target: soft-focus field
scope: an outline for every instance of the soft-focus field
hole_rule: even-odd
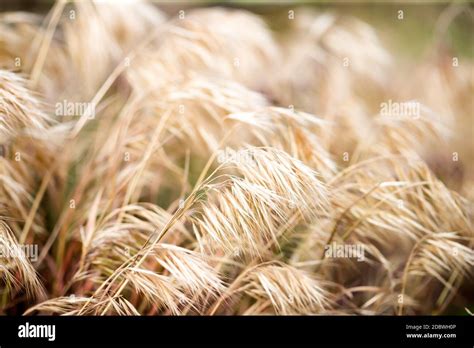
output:
[[[0,14],[0,314],[134,315],[363,314],[446,314],[467,315],[474,311],[474,205],[474,12],[471,4],[390,5],[279,6],[232,3],[232,8],[149,3],[140,1],[76,2],[59,1],[30,9],[12,4]]]

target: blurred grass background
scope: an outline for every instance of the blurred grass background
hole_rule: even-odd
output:
[[[470,14],[466,12],[455,18],[443,39],[448,48],[460,56],[470,59],[474,59],[474,3],[463,1],[412,1],[408,2],[402,1],[339,1],[271,1],[267,0],[199,1],[152,1],[164,11],[170,15],[174,15],[180,10],[194,7],[211,6],[220,6],[242,8],[262,15],[272,29],[278,32],[284,31],[288,23],[288,11],[293,9],[297,15],[298,8],[309,7],[321,12],[330,11],[356,17],[375,27],[383,42],[392,53],[403,56],[409,59],[419,57],[423,54],[433,41],[436,25],[441,14],[453,3],[462,4],[470,8]],[[47,0],[1,0],[0,5],[0,12],[13,11],[27,11],[39,13],[46,13],[52,6],[55,1]],[[400,21],[397,17],[399,9],[404,11],[404,19]]]

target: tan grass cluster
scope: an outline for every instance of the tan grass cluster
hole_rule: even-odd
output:
[[[243,10],[216,8],[184,9],[170,16],[148,1],[104,2],[68,2],[59,0],[45,17],[24,12],[0,14],[0,296],[0,314],[120,315],[379,314],[442,314],[472,306],[474,258],[473,201],[474,174],[472,100],[473,85],[472,62],[465,59],[459,69],[438,63],[443,53],[429,55],[416,74],[429,74],[425,85],[401,88],[396,79],[412,74],[396,66],[397,57],[386,50],[372,27],[354,18],[298,8],[284,33],[272,32],[262,17]],[[416,115],[382,115],[378,104],[391,100],[423,100]],[[37,246],[38,255],[26,255],[25,248]]]

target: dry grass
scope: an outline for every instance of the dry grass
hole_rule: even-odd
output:
[[[354,18],[300,9],[284,34],[273,32],[259,16],[242,10],[215,8],[189,10],[169,18],[154,5],[143,1],[121,3],[58,1],[47,16],[22,13],[0,14],[0,249],[0,314],[120,315],[381,314],[444,314],[463,308],[471,309],[474,264],[472,107],[472,61],[465,59],[457,69],[442,62],[444,53],[430,54],[416,73],[429,78],[399,82],[400,76],[410,78],[411,71],[396,66],[397,56],[384,48],[374,28]],[[389,101],[423,101],[417,116],[381,115],[379,103]],[[95,113],[82,109],[63,116],[55,108],[64,101],[69,104],[92,103]],[[34,260],[23,252],[26,246],[38,246],[39,254]],[[326,252],[338,246],[345,248],[340,255]],[[353,247],[364,254],[346,254]],[[342,64],[347,57],[351,68]],[[7,250],[18,256],[5,256]]]

